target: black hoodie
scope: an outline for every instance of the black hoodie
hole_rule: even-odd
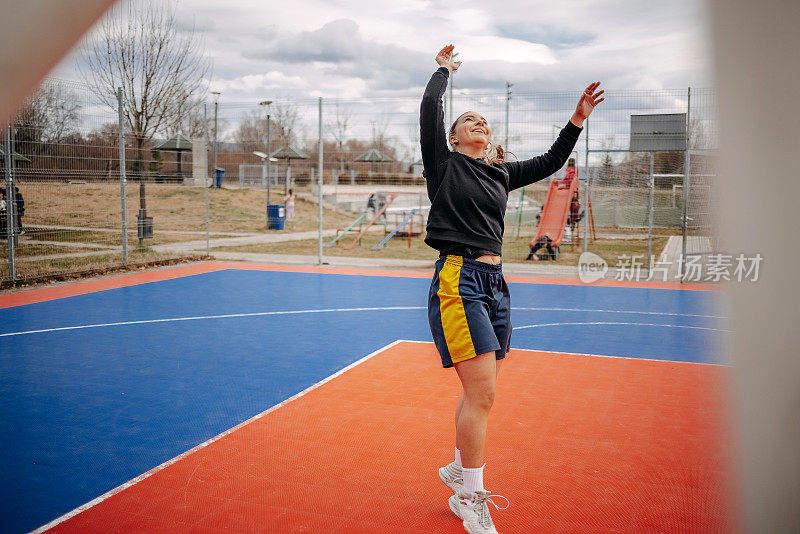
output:
[[[509,191],[534,183],[551,175],[564,165],[572,151],[582,129],[568,122],[548,152],[528,160],[489,164],[483,159],[477,159],[449,150],[444,125],[444,112],[442,100],[449,77],[448,68],[440,67],[432,76],[425,90],[420,111],[420,133],[423,168],[429,198],[432,203],[427,222],[425,243],[435,249],[445,253],[459,246],[477,249],[501,256],[504,218]]]

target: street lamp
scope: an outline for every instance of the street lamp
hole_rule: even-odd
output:
[[[267,135],[266,144],[266,155],[262,159],[264,162],[264,167],[263,172],[267,173],[265,178],[262,173],[262,180],[266,181],[267,191],[267,206],[269,206],[270,200],[270,190],[271,172],[270,163],[274,158],[265,157],[270,153],[270,118],[269,107],[273,101],[265,100],[259,103],[260,106],[265,106],[266,110],[266,131]]]
[[[270,162],[275,162],[279,161],[276,158],[270,157],[266,153],[259,151],[253,151],[252,153],[258,157],[262,159],[262,180],[266,173],[266,169]],[[269,197],[270,185],[267,181],[267,191],[268,203],[269,201]]]

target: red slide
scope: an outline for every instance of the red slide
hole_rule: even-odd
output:
[[[552,241],[552,246],[556,247],[560,245],[564,235],[564,231],[567,223],[571,201],[574,192],[577,188],[579,182],[576,176],[570,184],[568,188],[559,189],[558,186],[561,181],[554,178],[551,179],[539,226],[536,234],[530,243],[530,247],[534,245],[541,236],[548,236]]]

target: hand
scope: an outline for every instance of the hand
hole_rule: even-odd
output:
[[[455,71],[461,66],[461,61],[455,62],[451,61],[451,56],[455,46],[451,44],[444,47],[437,55],[435,59],[440,66],[445,67],[451,72]]]
[[[605,98],[600,98],[604,91],[595,92],[601,82],[594,82],[588,86],[582,95],[577,105],[576,110],[571,119],[571,122],[580,127],[582,126],[584,120],[588,118],[594,109],[596,105],[603,101]]]

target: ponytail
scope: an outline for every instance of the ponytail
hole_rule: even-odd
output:
[[[501,145],[490,144],[489,150],[487,151],[486,160],[488,164],[504,163],[506,160],[506,152]],[[510,154],[516,158],[516,157],[513,153],[507,152]]]

